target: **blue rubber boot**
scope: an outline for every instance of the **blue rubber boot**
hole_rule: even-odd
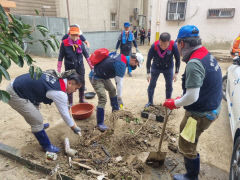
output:
[[[199,153],[197,157],[198,158],[193,159],[189,159],[185,157],[184,158],[185,167],[187,172],[186,174],[178,174],[174,175],[173,179],[176,180],[198,180],[198,176],[200,169],[200,158]]]
[[[57,153],[61,150],[59,148],[54,146],[55,145],[52,145],[44,129],[38,132],[33,133],[38,141],[40,145],[41,145],[44,150],[45,151]]]
[[[102,108],[97,108],[97,126],[99,130],[103,132],[109,128],[105,125],[104,124],[104,109]]]
[[[117,96],[110,98],[112,108],[112,112],[113,111],[119,110],[119,106],[117,98]]]
[[[49,128],[50,124],[49,123],[45,123],[44,125],[44,129],[45,129]]]

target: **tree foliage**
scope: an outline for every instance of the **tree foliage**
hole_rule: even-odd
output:
[[[32,44],[33,43],[40,42],[44,49],[46,53],[49,46],[54,52],[59,46],[59,42],[54,35],[50,34],[48,29],[42,25],[36,25],[36,27],[32,27],[31,25],[23,23],[22,21],[10,13],[8,17],[4,10],[0,4],[0,84],[4,78],[10,81],[10,76],[8,70],[11,66],[12,62],[16,64],[20,67],[23,67],[26,62],[29,67],[29,72],[31,75],[31,77],[34,77],[34,72],[36,75],[36,79],[40,77],[43,71],[38,67],[34,65],[34,61],[31,56],[24,51],[24,46],[28,43]],[[10,98],[9,94],[5,90],[0,90],[0,98],[3,102],[7,102]],[[39,31],[42,35],[42,39],[35,39],[30,35],[35,31]]]

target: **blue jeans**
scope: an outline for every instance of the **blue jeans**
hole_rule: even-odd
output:
[[[166,95],[166,99],[170,99],[172,94],[173,88],[172,89],[173,75],[173,68],[165,69],[163,70],[152,67],[151,70],[151,78],[150,83],[148,87],[148,102],[152,104],[153,104],[153,100],[154,92],[156,85],[156,83],[161,72],[162,73],[163,73],[165,79]]]

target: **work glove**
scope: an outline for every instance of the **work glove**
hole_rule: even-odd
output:
[[[81,136],[81,128],[76,125],[71,128],[75,134],[77,134]]]
[[[176,109],[180,108],[178,107],[176,107],[175,102],[175,100],[179,99],[182,97],[178,97],[175,99],[166,99],[163,105],[164,106],[171,110]]]
[[[136,47],[136,52],[139,53],[140,53],[139,49],[137,48]]]
[[[121,97],[119,97],[117,98],[119,106],[122,110],[123,106],[123,102]]]
[[[151,74],[149,73],[147,73],[147,81],[150,82],[151,78]]]
[[[91,62],[90,59],[91,58],[88,58],[86,59],[89,66],[91,70],[94,68],[94,67]]]

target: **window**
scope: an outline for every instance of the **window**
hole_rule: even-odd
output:
[[[186,4],[186,0],[169,0],[167,6],[167,14],[166,19],[170,21],[174,21],[181,20],[181,21],[185,20]]]
[[[111,13],[111,22],[110,20],[111,24],[111,28],[116,28],[116,13]]]
[[[235,12],[235,8],[224,8],[220,9],[209,9],[208,12],[208,16],[206,17],[211,18],[230,18],[234,17]]]

